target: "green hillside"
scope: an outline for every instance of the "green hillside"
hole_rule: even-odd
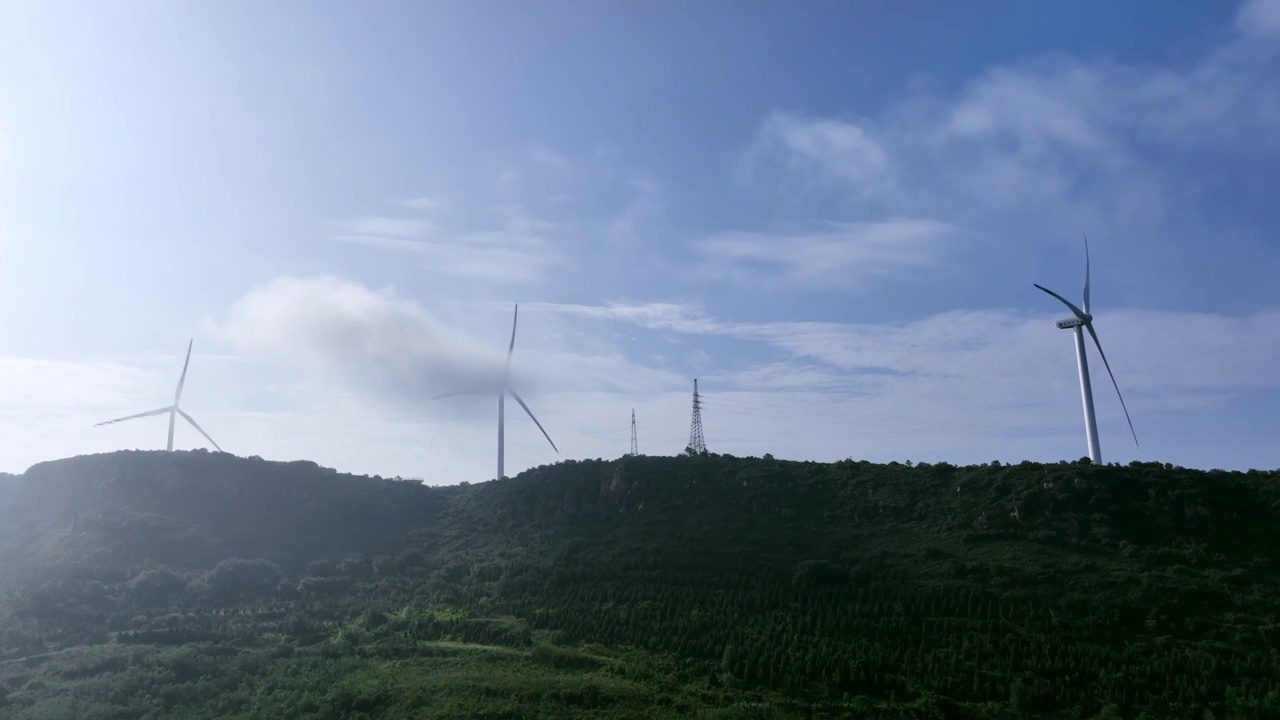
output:
[[[200,451],[188,453],[115,453],[40,464],[21,476],[0,477],[0,718],[98,718],[557,718],[590,717],[712,718],[1049,717],[1247,718],[1280,716],[1280,472],[1202,472],[1155,464],[1097,467],[1084,463],[991,466],[826,464],[715,456],[564,462],[503,481],[437,489],[406,481],[345,475],[308,463],[276,463]]]

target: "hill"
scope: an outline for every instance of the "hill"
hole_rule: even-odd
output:
[[[723,456],[568,461],[497,482],[436,489],[405,481],[344,475],[309,463],[274,463],[198,451],[187,453],[117,453],[45,463],[0,481],[0,713],[16,717],[672,717],[1209,717],[1269,717],[1280,713],[1280,654],[1275,600],[1280,584],[1280,476],[1274,472],[1202,472],[1155,464],[1096,467],[1083,463],[972,466],[794,462]]]

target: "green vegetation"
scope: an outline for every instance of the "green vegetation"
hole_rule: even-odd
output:
[[[1259,718],[1280,716],[1280,564],[1280,472],[1200,472],[1156,464],[1096,467],[1081,463],[976,466],[795,462],[716,455],[560,463],[500,482],[446,488],[338,474],[310,463],[272,463],[198,451],[189,453],[117,453],[42,464],[17,477],[0,478],[0,718],[576,718]]]

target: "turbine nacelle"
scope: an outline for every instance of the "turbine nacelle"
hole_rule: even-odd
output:
[[[1092,320],[1092,318],[1084,319],[1077,317],[1071,317],[1056,321],[1056,326],[1060,329],[1073,329],[1085,325]]]

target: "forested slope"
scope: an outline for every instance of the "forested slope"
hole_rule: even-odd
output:
[[[1207,717],[1268,717],[1280,712],[1279,586],[1280,476],[1273,472],[1201,472],[1153,464],[1097,467],[1082,463],[972,467],[802,463],[714,456],[563,462],[502,481],[446,488],[338,474],[310,463],[276,463],[197,452],[109,454],[48,463],[0,483],[0,712],[19,717],[790,717]]]

